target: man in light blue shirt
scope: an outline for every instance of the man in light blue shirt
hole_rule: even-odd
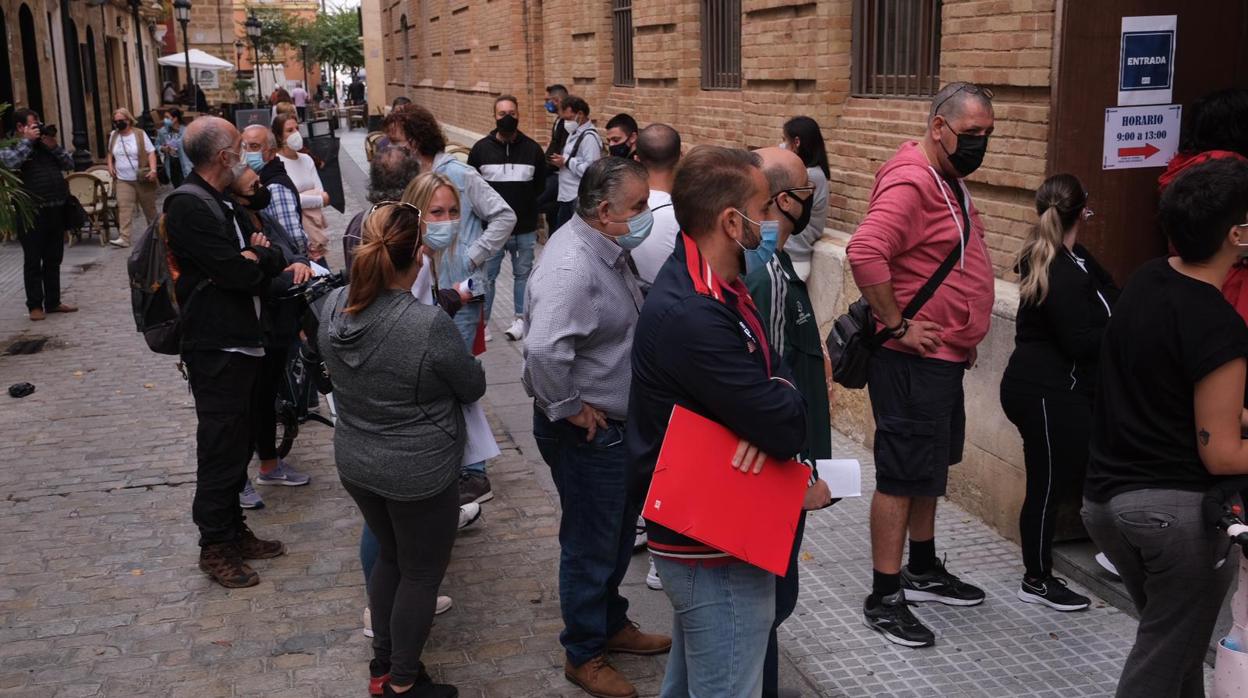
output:
[[[589,118],[590,107],[584,99],[575,95],[568,95],[561,101],[560,112],[568,137],[561,154],[550,155],[550,165],[558,170],[558,196],[559,206],[555,228],[561,227],[570,220],[574,212],[578,190],[582,177],[589,166],[602,157],[603,149],[601,138]]]

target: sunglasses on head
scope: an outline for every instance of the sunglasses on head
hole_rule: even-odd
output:
[[[932,112],[939,115],[941,107],[948,101],[955,96],[964,91],[973,95],[980,95],[991,101],[994,97],[994,93],[992,89],[968,83],[964,83],[938,103]]]

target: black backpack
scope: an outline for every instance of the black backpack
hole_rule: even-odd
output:
[[[181,331],[180,318],[198,292],[209,283],[208,279],[201,280],[194,288],[184,304],[180,307],[175,293],[166,225],[167,216],[163,212],[141,235],[130,256],[127,265],[131,288],[132,306],[137,331],[142,333],[149,348],[158,354],[180,355]],[[212,194],[197,185],[186,183],[171,192],[166,200],[179,194],[195,196],[205,203],[219,223],[225,224],[225,217]]]

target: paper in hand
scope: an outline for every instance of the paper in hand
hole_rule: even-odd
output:
[[[819,479],[825,481],[829,488],[831,498],[835,499],[861,496],[861,467],[859,461],[855,459],[823,459],[816,461],[816,468]]]

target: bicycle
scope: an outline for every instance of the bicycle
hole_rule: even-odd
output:
[[[333,400],[332,387],[326,368],[315,346],[315,339],[319,323],[319,316],[327,294],[347,283],[344,273],[339,272],[314,278],[298,286],[294,286],[281,296],[282,300],[301,299],[305,305],[299,343],[289,360],[276,396],[277,434],[277,456],[282,459],[289,454],[299,433],[301,425],[309,420],[334,428],[337,416]],[[327,417],[309,409],[308,404],[317,393],[326,396],[329,413]]]

